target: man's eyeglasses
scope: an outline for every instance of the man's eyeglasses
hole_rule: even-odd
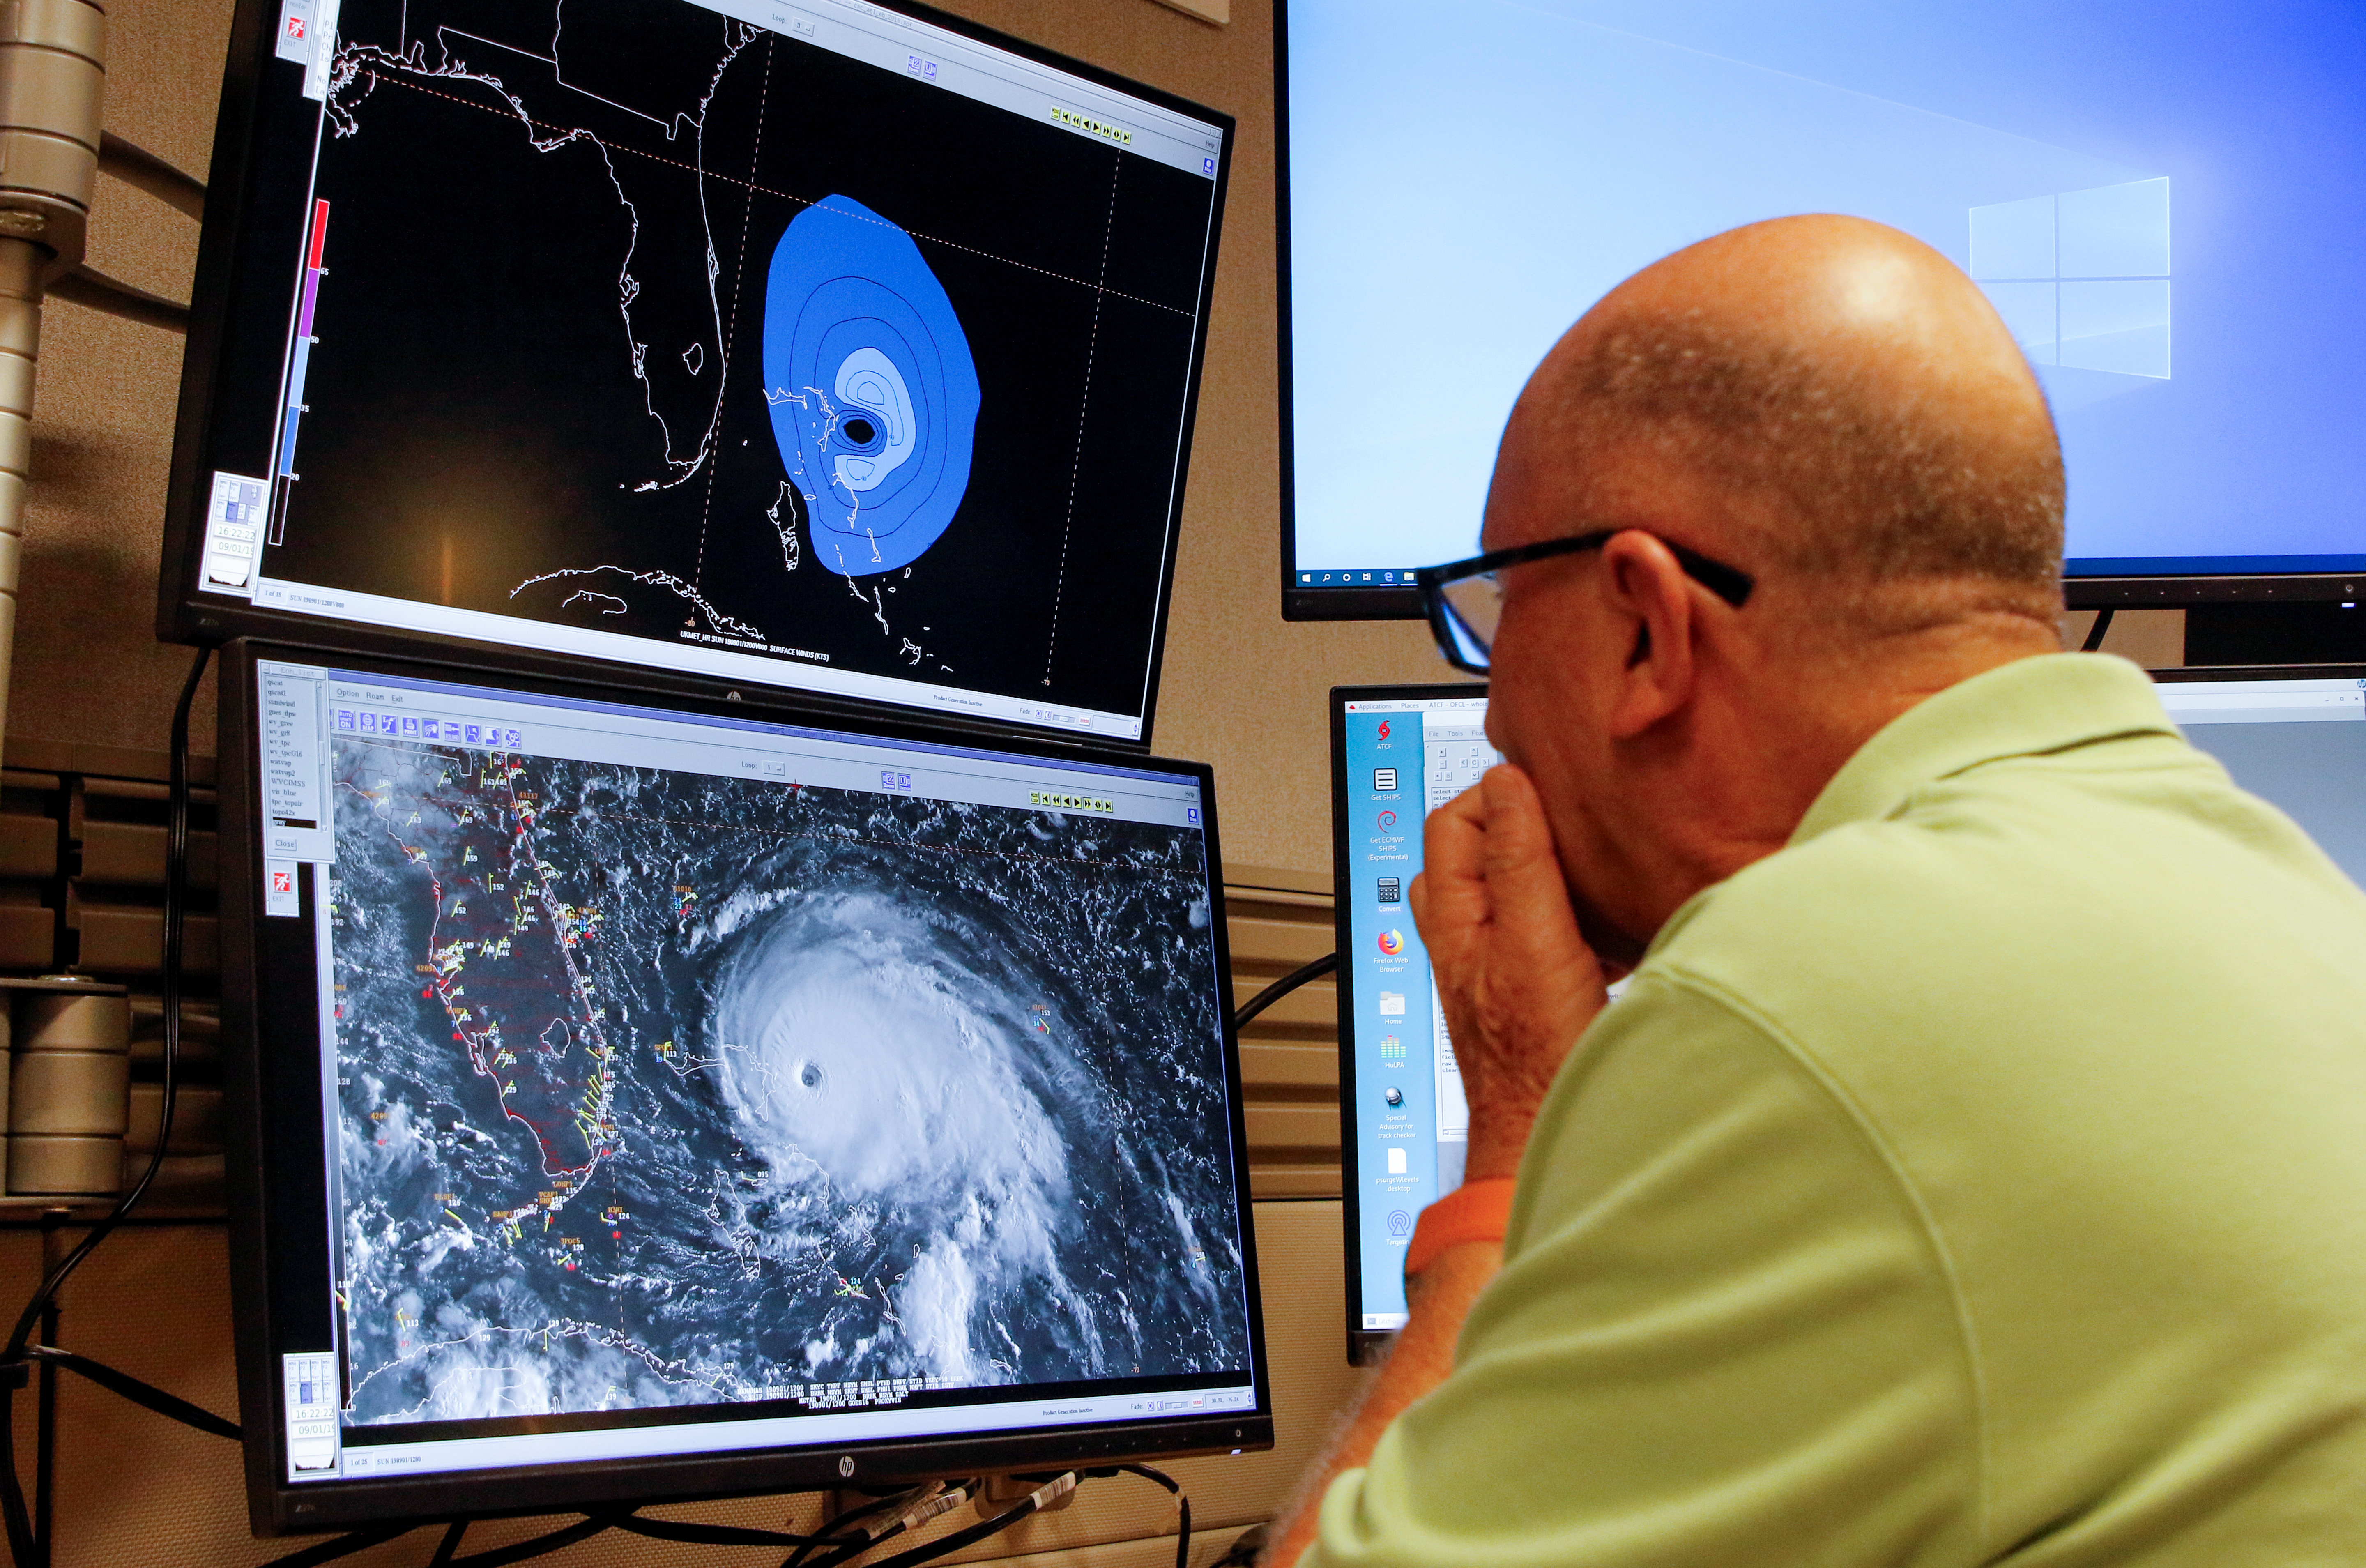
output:
[[[1482,675],[1490,670],[1491,651],[1502,613],[1502,593],[1497,574],[1512,566],[1598,548],[1620,533],[1644,530],[1609,529],[1493,552],[1415,571],[1414,579],[1423,594],[1427,619],[1442,653],[1453,667]],[[1755,586],[1751,574],[1662,538],[1684,572],[1737,610],[1744,605]]]

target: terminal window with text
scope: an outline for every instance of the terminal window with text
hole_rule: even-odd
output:
[[[274,1462],[283,1490],[524,1470],[1259,1416],[1264,1411],[1235,1070],[1228,1049],[1205,773],[954,748],[265,658],[254,665],[254,798],[260,804],[255,1005],[283,1021],[260,1042],[273,1379],[284,1385]],[[612,1496],[638,1484],[612,1468]]]
[[[220,324],[189,367],[162,617],[169,635],[204,640],[308,620],[602,660],[696,681],[787,688],[1046,730],[1147,739],[1232,137],[1229,118],[954,22],[843,0],[275,0],[276,31],[255,41],[250,113],[223,118],[239,177],[221,183],[197,309]]]

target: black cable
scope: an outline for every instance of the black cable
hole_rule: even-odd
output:
[[[1040,1487],[1012,1507],[977,1524],[952,1532],[928,1544],[879,1561],[867,1568],[913,1568],[917,1564],[930,1562],[1005,1530],[1035,1512],[1042,1506],[1037,1501],[1045,1488]]]
[[[2114,609],[2105,608],[2098,612],[2086,635],[2081,646],[2081,651],[2091,652],[2100,650],[2113,621]]]
[[[45,1371],[53,1368],[70,1371],[134,1404],[206,1433],[235,1441],[242,1439],[242,1428],[233,1422],[87,1357],[48,1345],[28,1346],[27,1353]]]
[[[163,1049],[161,1115],[156,1145],[141,1175],[74,1248],[51,1269],[17,1320],[0,1362],[21,1360],[46,1305],[63,1283],[146,1193],[163,1165],[176,1103],[182,980],[181,968],[186,910],[186,881],[189,827],[189,721],[195,696],[210,657],[211,649],[201,649],[192,664],[172,720],[163,966]]]
[[[73,1250],[50,1269],[20,1314],[0,1355],[0,1513],[14,1562],[21,1568],[44,1568],[44,1546],[29,1517],[17,1466],[14,1436],[14,1396],[28,1358],[26,1349],[63,1283],[145,1195],[163,1166],[174,1121],[180,1040],[181,964],[186,920],[189,801],[187,730],[196,694],[212,651],[202,648],[193,661],[177,703],[172,723],[163,943],[163,1039],[161,1117],[155,1147],[142,1174]]]
[[[967,1481],[924,1497],[924,1488],[906,1489],[840,1512],[824,1522],[814,1540],[801,1546],[786,1559],[782,1568],[832,1568],[870,1549],[873,1544],[902,1531],[901,1523],[876,1531],[848,1535],[846,1527],[876,1514],[902,1507],[907,1511],[951,1491],[966,1495],[983,1483]],[[838,1548],[835,1556],[816,1557],[816,1551]]]
[[[202,220],[207,186],[157,155],[109,131],[101,130],[98,161],[99,169],[175,207],[189,218]]]
[[[468,1530],[469,1520],[452,1520],[427,1568],[448,1568]]]
[[[35,1471],[32,1529],[41,1568],[49,1568],[54,1552],[54,1498],[57,1444],[57,1368],[45,1364],[38,1369]],[[59,1335],[61,1303],[54,1294],[45,1305],[40,1321],[40,1338],[45,1343],[53,1343]],[[58,1215],[53,1210],[44,1213],[43,1250],[46,1257]]]
[[[1248,1023],[1275,1002],[1297,988],[1336,969],[1338,965],[1338,954],[1335,952],[1304,965],[1268,986],[1234,1012],[1232,1021],[1235,1033],[1245,1028]]]
[[[1187,1568],[1191,1535],[1190,1512],[1188,1495],[1172,1477],[1156,1468],[1138,1463],[1122,1463],[1113,1467],[1113,1472],[1121,1472],[1144,1477],[1160,1485],[1176,1498],[1178,1513],[1178,1535],[1175,1568]]]

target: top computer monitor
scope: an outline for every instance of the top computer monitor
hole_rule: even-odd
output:
[[[811,0],[274,0],[242,7],[220,122],[183,395],[159,612],[163,636],[203,642],[266,630],[400,649],[431,638],[495,646],[546,666],[601,660],[662,684],[882,703],[997,725],[1147,744],[1233,130],[1230,118],[920,7]]]
[[[1499,434],[1519,388],[1556,336],[1621,279],[1660,256],[1741,223],[1827,210],[1883,220],[1927,242],[1977,280],[2034,364],[2059,423],[2069,476],[2067,593],[2073,606],[2356,597],[2366,536],[2355,502],[2366,394],[2353,368],[2366,357],[2366,254],[2355,242],[2366,163],[2366,10],[2340,6],[2252,7],[2112,0],[2039,10],[1957,0],[1875,7],[1739,0],[1479,0],[1445,9],[1407,0],[1289,0],[1278,51],[1283,113],[1284,604],[1296,617],[1413,615],[1408,570],[1471,554]]]

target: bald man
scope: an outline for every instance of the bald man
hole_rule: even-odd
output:
[[[1459,610],[1440,637],[1493,682],[1488,728],[1507,762],[1432,818],[1412,904],[1436,971],[1471,1109],[1466,1188],[1423,1216],[1399,1346],[1268,1560],[1343,1568],[1626,1568],[1629,1565],[2296,1564],[2366,1562],[2366,900],[2294,826],[2183,742],[2135,667],[2057,647],[2063,468],[2041,389],[1980,293],[1935,252],[1876,224],[1810,217],[1740,229],[1661,261],[1610,294],[1556,346],[1522,395],[1503,439],[1482,542],[1530,554],[1431,592]]]

